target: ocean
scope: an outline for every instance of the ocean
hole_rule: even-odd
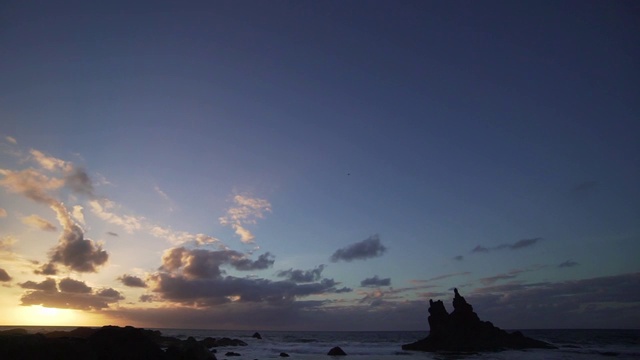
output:
[[[249,344],[243,347],[218,348],[216,355],[218,359],[230,358],[224,355],[228,351],[233,351],[242,355],[231,359],[279,359],[282,352],[289,354],[291,359],[303,359],[307,360],[332,359],[325,354],[335,346],[340,346],[347,354],[344,360],[394,360],[427,359],[440,360],[468,359],[491,360],[521,359],[525,360],[542,359],[561,359],[565,360],[578,359],[640,359],[640,330],[520,330],[527,336],[554,344],[558,349],[551,350],[543,349],[536,349],[521,351],[507,351],[491,353],[464,354],[454,353],[427,353],[402,351],[401,345],[415,341],[425,337],[428,332],[404,331],[333,332],[295,331],[258,331],[263,336],[261,340],[253,338],[253,331],[232,331],[189,329],[155,329],[161,331],[165,335],[185,339],[191,335],[198,340],[208,337],[220,338],[225,337],[240,339]],[[22,327],[32,333],[59,330],[71,330],[75,327],[39,327]],[[15,326],[0,327],[0,331],[16,327]]]

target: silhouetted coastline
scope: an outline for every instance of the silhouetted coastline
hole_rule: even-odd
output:
[[[23,329],[13,329],[0,332],[0,359],[51,359],[82,360],[92,359],[101,360],[131,359],[164,360],[197,360],[216,359],[214,352],[209,349],[220,346],[246,346],[247,344],[241,340],[225,338],[219,339],[208,338],[198,341],[191,337],[183,340],[173,337],[163,336],[160,331],[148,330],[131,327],[104,326],[100,328],[79,328],[69,331],[57,331],[46,333],[29,334]]]
[[[262,340],[252,336],[254,330],[164,329],[139,329],[143,334],[150,335],[154,342],[160,345],[160,349],[166,351],[169,345],[201,343],[204,345],[212,339],[227,339],[244,341],[248,346],[218,346],[208,350],[219,359],[232,359],[225,353],[232,352],[242,355],[237,359],[269,359],[280,358],[283,353],[289,355],[291,359],[310,360],[326,360],[331,358],[327,354],[332,347],[339,346],[348,354],[344,359],[359,360],[397,360],[417,358],[424,360],[433,360],[451,356],[474,360],[547,359],[580,360],[615,356],[616,359],[623,360],[640,358],[640,330],[603,330],[569,329],[523,330],[524,334],[557,346],[557,349],[536,348],[525,350],[512,350],[458,353],[454,352],[423,352],[400,350],[401,344],[406,344],[425,336],[425,331],[286,331],[260,330]],[[64,359],[64,351],[38,351],[30,349],[10,357],[6,345],[6,337],[34,335],[40,332],[42,337],[58,337],[87,336],[100,329],[64,327],[28,326],[18,330],[8,326],[0,326],[0,359]],[[60,342],[70,344],[67,350],[72,351],[76,345],[82,350],[84,339],[65,339]],[[86,359],[110,359],[85,352]],[[132,352],[131,359],[135,350],[124,346],[124,350]],[[68,358],[77,359],[80,355],[71,354]],[[197,357],[188,357],[184,353],[182,359],[192,359]],[[24,342],[30,337],[23,337],[23,346],[29,346]],[[108,351],[104,356],[112,356]],[[37,341],[29,340],[32,345]],[[171,358],[164,355],[160,358]]]

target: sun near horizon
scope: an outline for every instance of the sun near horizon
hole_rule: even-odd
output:
[[[29,306],[20,306],[6,307],[0,310],[0,318],[4,319],[0,326],[40,326],[85,327],[98,327],[106,325],[117,325],[122,326],[127,324],[121,323],[114,323],[113,319],[106,319],[102,314],[93,314],[80,310],[57,308],[38,305],[33,305]]]

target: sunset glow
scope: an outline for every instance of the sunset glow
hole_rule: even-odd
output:
[[[555,2],[319,1],[144,1],[14,2],[1,8],[0,55],[0,321],[7,325],[128,325],[172,328],[306,330],[426,330],[429,300],[443,299],[450,310],[452,288],[458,287],[480,316],[503,328],[631,328],[640,325],[640,67],[640,31],[636,14],[625,1],[573,2],[568,7]]]

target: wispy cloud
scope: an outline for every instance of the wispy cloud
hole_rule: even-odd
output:
[[[567,260],[558,265],[559,268],[563,268],[570,267],[578,266],[580,264],[572,260]]]
[[[22,222],[27,225],[44,231],[57,231],[57,227],[49,221],[34,214],[26,217],[22,217]]]
[[[73,167],[73,168],[66,172],[65,177],[64,175],[65,186],[72,190],[74,193],[79,194],[85,195],[91,197],[95,197],[94,191],[93,184],[87,172],[82,168]]]
[[[113,224],[120,226],[125,229],[128,233],[132,233],[136,230],[140,230],[142,227],[142,222],[145,218],[126,215],[119,215],[114,211],[116,204],[112,201],[105,199],[98,200],[93,200],[89,201],[89,205],[92,212],[101,219]]]
[[[542,240],[542,238],[538,237],[536,238],[524,239],[517,241],[513,243],[508,243],[495,246],[491,247],[487,247],[480,245],[476,246],[475,248],[470,251],[473,253],[485,253],[491,251],[507,249],[512,250],[516,250],[532,246]]]
[[[196,234],[183,231],[176,231],[169,228],[153,225],[145,224],[143,228],[148,228],[148,232],[155,237],[166,239],[171,243],[175,245],[180,245],[192,241],[199,245],[209,245],[214,244],[222,249],[226,249],[226,246],[218,239],[212,236],[200,233]]]
[[[513,279],[519,276],[520,274],[539,270],[546,267],[540,265],[536,265],[527,268],[521,269],[515,269],[508,272],[499,274],[489,277],[478,279],[482,284],[486,286],[491,285],[499,281]]]
[[[0,218],[5,217],[7,216],[7,212],[6,209],[2,208],[0,208]]]
[[[47,155],[40,151],[35,149],[31,149],[29,153],[30,153],[33,159],[43,168],[50,171],[62,171],[67,172],[73,169],[72,163]]]
[[[411,282],[415,284],[420,284],[429,283],[453,277],[462,276],[471,274],[471,273],[467,271],[468,272],[459,272],[440,275],[423,280],[412,280]]]
[[[83,225],[85,225],[85,220],[83,210],[84,208],[80,205],[74,205],[71,213],[74,219],[78,222]]]
[[[60,189],[64,184],[64,180],[46,176],[33,169],[28,169],[20,171],[15,171],[4,169],[0,169],[0,175],[4,176],[0,182],[0,186],[2,186],[11,192],[21,194],[34,201],[45,204],[49,204],[56,201],[54,197],[48,191]]]
[[[363,260],[381,256],[387,251],[386,247],[381,244],[379,236],[376,234],[362,241],[349,245],[346,247],[336,250],[330,259],[333,263],[342,260],[349,262],[355,260]]]
[[[154,185],[154,191],[164,199],[164,200],[171,201],[170,197],[156,185],[155,187]]]
[[[271,212],[271,205],[267,200],[243,195],[235,195],[233,201],[235,205],[228,209],[226,215],[219,218],[220,224],[227,226],[231,226],[240,238],[241,242],[249,244],[254,243],[255,236],[244,226],[256,223],[256,219],[263,219],[266,212]]]
[[[173,201],[159,186],[155,185],[153,189],[159,196],[169,204],[168,210],[171,211],[173,211]]]
[[[5,140],[10,143],[15,145],[16,143],[17,145],[17,140],[13,137],[9,136],[5,136]]]

